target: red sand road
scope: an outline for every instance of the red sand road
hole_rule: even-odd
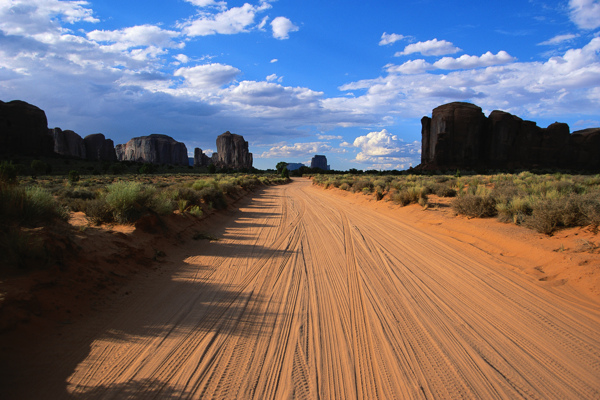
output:
[[[479,398],[600,399],[600,307],[596,299],[568,290],[546,285],[519,270],[499,256],[403,220],[391,213],[311,185],[309,180],[297,180],[291,185],[272,187],[240,203],[240,210],[208,224],[205,232],[220,239],[191,241],[168,253],[170,268],[164,273],[142,281],[130,294],[95,318],[66,325],[55,334],[19,350],[18,344],[4,359],[11,366],[0,389],[0,398],[65,399],[143,398],[262,399],[304,398],[309,399]]]

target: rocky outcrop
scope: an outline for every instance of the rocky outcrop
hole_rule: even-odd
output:
[[[239,169],[252,169],[253,157],[248,148],[248,142],[244,140],[243,136],[231,133],[228,131],[217,137],[217,152],[212,154],[212,160],[215,165],[220,168]]]
[[[323,170],[326,171],[330,169],[330,167],[327,163],[327,159],[326,156],[322,155],[315,155],[311,160],[311,168],[318,168]]]
[[[47,119],[44,111],[35,106],[22,101],[17,100],[8,102],[0,101],[0,153],[9,154],[34,155],[34,156],[49,155],[53,153],[53,138],[48,132]]]
[[[494,169],[513,168],[559,168],[585,170],[600,169],[600,128],[571,133],[567,124],[557,122],[545,128],[538,127],[535,122],[527,121],[503,111],[494,111],[486,118],[480,107],[469,103],[456,102],[443,105],[434,109],[431,118],[425,116],[422,120],[422,140],[421,169],[480,168]]]
[[[84,141],[86,152],[86,158],[89,160],[112,161],[116,161],[117,159],[115,151],[114,142],[110,139],[106,139],[104,135],[100,133],[92,134],[87,136],[83,139]]]
[[[86,158],[86,150],[83,138],[75,132],[71,130],[67,130],[63,131],[59,128],[49,129],[49,132],[53,138],[54,142],[54,152],[64,156],[78,158]]]
[[[205,167],[209,166],[212,162],[211,158],[207,156],[207,155],[203,153],[202,149],[198,148],[195,148],[194,151],[194,164],[193,162],[194,167]]]
[[[117,145],[116,150],[117,156],[120,161],[134,161],[158,164],[189,165],[186,145],[176,141],[172,138],[166,135],[158,134],[153,134],[148,136],[137,137],[130,140],[125,144]]]

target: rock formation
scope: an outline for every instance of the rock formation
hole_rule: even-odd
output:
[[[7,102],[0,101],[0,153],[11,154],[34,155],[34,156],[49,155],[53,153],[53,138],[48,133],[47,119],[44,111],[35,106],[18,100]]]
[[[252,169],[253,157],[248,148],[248,142],[244,140],[243,136],[231,133],[228,131],[217,137],[217,152],[212,154],[212,161],[218,168],[243,169]]]
[[[570,133],[569,125],[562,123],[555,123],[545,128],[541,128],[531,121],[527,121],[503,111],[493,111],[487,119],[479,106],[468,103],[456,102],[443,105],[434,109],[431,118],[426,117],[422,118],[422,144],[421,165],[417,168],[426,169],[478,168],[560,168],[589,170],[600,169],[600,128],[591,129]]]
[[[330,169],[330,165],[327,165],[327,160],[326,156],[322,155],[315,155],[311,160],[311,168],[318,168],[323,170],[326,171]]]
[[[117,159],[114,146],[114,142],[110,139],[106,139],[104,135],[99,133],[86,136],[83,140],[85,145],[86,151],[86,159],[90,160],[111,161],[116,161]]]
[[[82,158],[86,158],[86,150],[84,140],[75,132],[71,130],[67,130],[63,131],[59,128],[49,129],[49,133],[52,135],[54,142],[54,151],[55,153],[69,157]]]
[[[202,149],[198,148],[195,148],[194,151],[194,164],[193,162],[194,167],[205,167],[209,166],[212,162],[211,158],[207,156],[207,155],[203,153]]]
[[[185,144],[176,141],[172,138],[166,135],[158,134],[152,134],[148,136],[137,137],[130,140],[125,144],[117,145],[116,150],[118,160],[123,161],[136,161],[157,164],[188,165],[189,161]]]

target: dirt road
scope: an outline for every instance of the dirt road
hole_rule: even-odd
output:
[[[357,207],[302,179],[289,185],[270,188],[242,204],[240,210],[207,228],[207,233],[219,241],[190,241],[168,256],[174,266],[169,273],[151,280],[97,320],[64,328],[51,347],[45,345],[33,359],[16,361],[7,393],[15,398],[95,398],[309,399],[510,398],[553,399],[564,398],[591,399],[600,397],[600,309],[595,302],[556,294],[509,268],[498,258],[468,246],[456,247],[408,224],[365,207]]]

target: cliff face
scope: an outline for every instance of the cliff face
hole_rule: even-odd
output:
[[[115,161],[117,160],[114,146],[114,142],[110,139],[106,139],[104,135],[99,133],[86,136],[83,140],[85,145],[86,153],[86,158],[89,160],[111,161]]]
[[[212,162],[211,158],[210,158],[205,154],[203,153],[202,149],[198,148],[194,148],[194,167],[205,167],[209,166]]]
[[[67,130],[63,131],[59,128],[55,128],[48,131],[54,139],[54,151],[55,153],[69,157],[82,158],[86,158],[86,150],[84,140],[75,132],[71,130]]]
[[[248,147],[248,142],[244,140],[243,136],[231,133],[228,131],[217,137],[217,153],[212,154],[212,160],[215,165],[220,168],[243,169],[248,169],[252,168],[253,158],[252,153],[249,152]]]
[[[125,144],[117,145],[116,150],[117,156],[120,161],[138,161],[156,164],[188,165],[189,161],[185,144],[176,141],[167,135],[155,134],[147,136],[137,137],[130,140]]]
[[[37,156],[44,155],[49,155],[53,153],[53,138],[48,132],[47,119],[44,111],[35,106],[22,101],[17,100],[6,103],[0,100],[0,153],[11,154],[33,155]]]
[[[600,169],[600,127],[570,134],[569,125],[562,123],[555,123],[545,128],[540,128],[534,123],[502,111],[493,111],[487,119],[479,106],[468,103],[455,102],[443,105],[434,109],[431,118],[426,117],[422,118],[422,152],[420,169],[467,168],[560,168],[589,170]]]

